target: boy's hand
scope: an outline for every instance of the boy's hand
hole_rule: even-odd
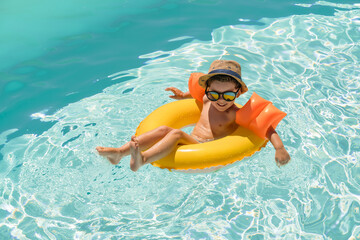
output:
[[[168,87],[170,88],[166,88],[165,91],[170,91],[175,95],[171,95],[168,97],[175,99],[180,100],[178,99],[183,99],[184,97],[184,93],[180,90],[174,87]]]
[[[282,148],[277,148],[275,154],[275,160],[278,167],[279,165],[279,167],[286,164],[290,161],[290,156],[289,154],[284,147],[280,147]]]

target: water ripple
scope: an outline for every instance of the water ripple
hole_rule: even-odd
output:
[[[334,16],[305,15],[276,19],[262,19],[264,26],[225,26],[213,31],[213,41],[203,42],[195,39],[172,51],[159,51],[140,56],[148,60],[143,67],[109,75],[111,79],[129,78],[133,80],[112,85],[101,93],[71,104],[51,115],[42,114],[40,120],[55,122],[54,126],[40,136],[26,135],[6,141],[6,133],[0,136],[1,152],[3,159],[0,163],[0,235],[23,239],[49,238],[54,239],[68,238],[81,239],[105,238],[136,239],[242,239],[252,238],[259,239],[355,239],[360,237],[360,143],[360,125],[358,116],[360,112],[359,21],[360,12],[355,5],[342,4],[335,7],[351,10],[337,12]],[[99,145],[118,146],[128,141],[141,120],[156,108],[171,101],[163,90],[170,85],[186,90],[186,79],[192,71],[207,72],[210,62],[218,58],[238,60],[242,65],[244,80],[251,90],[238,100],[243,104],[254,90],[289,114],[277,128],[292,157],[291,163],[280,169],[275,166],[273,148],[269,146],[249,159],[212,174],[188,174],[172,173],[147,165],[136,174],[129,170],[129,158],[125,158],[118,166],[112,166],[95,154],[94,148]],[[318,4],[330,4],[319,0]]]

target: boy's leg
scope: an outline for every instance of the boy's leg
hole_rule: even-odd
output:
[[[157,128],[141,135],[137,137],[138,143],[141,151],[150,147],[160,140],[165,136],[171,131],[175,129],[165,126],[161,126]],[[104,147],[97,147],[96,149],[101,156],[108,158],[108,159],[111,163],[115,165],[119,163],[122,157],[124,157],[130,154],[130,142],[128,142],[122,146],[118,148]]]
[[[178,129],[173,129],[165,136],[159,141],[147,150],[142,153],[141,151],[139,142],[137,137],[133,136],[131,140],[130,145],[131,157],[130,166],[133,171],[137,171],[142,165],[153,162],[162,158],[166,156],[172,152],[178,144],[195,144],[199,143],[197,140],[188,134]]]

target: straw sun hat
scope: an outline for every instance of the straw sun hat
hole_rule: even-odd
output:
[[[236,80],[241,84],[241,92],[244,93],[249,90],[248,89],[245,83],[242,81],[241,76],[241,68],[240,64],[235,61],[229,60],[215,60],[210,66],[208,74],[204,75],[199,78],[199,85],[204,88],[206,88],[206,84],[207,80],[213,76],[218,75],[227,75],[232,77]]]

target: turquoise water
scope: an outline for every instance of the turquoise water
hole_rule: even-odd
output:
[[[359,75],[360,5],[349,1],[345,4],[323,1],[285,1],[259,2],[200,1],[151,1],[144,3],[113,1],[105,4],[89,0],[85,7],[81,2],[49,4],[39,0],[30,6],[21,1],[0,5],[0,14],[1,46],[6,46],[1,53],[0,98],[0,238],[34,239],[360,239],[360,116]],[[130,172],[128,157],[115,167],[96,155],[94,149],[97,145],[118,146],[128,141],[141,120],[156,108],[170,101],[163,89],[171,85],[185,90],[189,73],[196,71],[206,72],[211,62],[218,58],[236,60],[242,64],[244,79],[250,90],[237,101],[244,104],[254,90],[289,115],[278,125],[278,131],[292,158],[288,165],[279,169],[274,162],[274,151],[271,145],[251,157],[218,172],[207,174],[181,174],[146,166],[136,173]]]

